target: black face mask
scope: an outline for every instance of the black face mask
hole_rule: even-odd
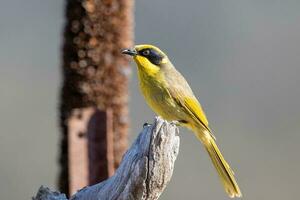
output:
[[[141,50],[138,53],[139,55],[147,58],[152,64],[156,65],[160,65],[162,60],[164,56],[155,50],[150,48],[145,49]]]

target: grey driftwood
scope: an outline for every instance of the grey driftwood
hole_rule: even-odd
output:
[[[158,117],[157,117],[152,126],[146,126],[124,156],[119,168],[113,176],[106,180],[95,185],[86,187],[80,190],[69,199],[72,200],[157,200],[170,180],[172,176],[174,165],[179,149],[179,143],[178,128],[174,125],[165,121]],[[52,192],[47,188],[42,186],[33,200],[67,200],[66,196],[58,192]]]

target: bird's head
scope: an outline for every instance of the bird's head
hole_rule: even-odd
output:
[[[169,62],[167,55],[157,47],[147,44],[140,44],[142,45],[137,45],[132,49],[124,49],[121,53],[126,54],[132,56],[135,62],[137,63],[138,67],[141,67],[145,69],[152,70],[160,70],[158,69]]]

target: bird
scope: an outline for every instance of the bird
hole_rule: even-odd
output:
[[[122,54],[126,54],[132,57],[136,64],[140,90],[144,97],[147,103],[153,111],[167,121],[174,122],[180,126],[186,127],[191,130],[204,146],[207,151],[224,187],[225,190],[229,197],[242,197],[241,191],[234,176],[234,173],[224,158],[216,143],[216,139],[211,130],[206,116],[202,107],[193,92],[188,83],[183,76],[174,66],[165,53],[156,46],[148,44],[141,44],[133,46],[135,47],[133,48],[122,49]]]

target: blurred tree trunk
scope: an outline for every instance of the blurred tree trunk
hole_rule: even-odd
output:
[[[84,108],[91,107],[96,109],[105,113],[110,110],[112,117],[113,147],[114,167],[117,167],[127,146],[128,108],[127,109],[128,99],[127,87],[130,71],[127,58],[119,53],[121,49],[132,45],[132,17],[133,1],[117,0],[66,0],[66,25],[64,30],[63,59],[62,67],[63,77],[63,84],[61,92],[60,117],[60,122],[62,130],[60,162],[61,168],[59,179],[59,187],[62,192],[69,194],[69,189],[68,138],[69,128],[68,123],[74,110]],[[96,125],[100,123],[98,120]]]

